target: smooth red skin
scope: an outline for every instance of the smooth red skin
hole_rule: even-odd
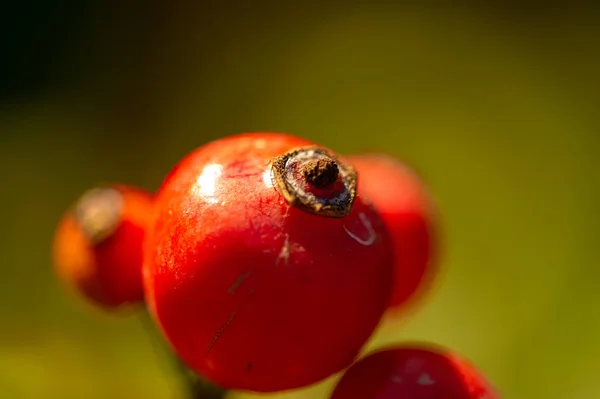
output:
[[[393,272],[393,256],[387,231],[375,211],[358,199],[347,217],[337,219],[314,215],[289,205],[264,176],[270,169],[269,160],[299,146],[314,145],[309,141],[289,135],[274,133],[254,133],[233,136],[209,143],[190,154],[178,164],[159,190],[155,204],[155,222],[146,243],[145,286],[149,307],[175,350],[191,368],[225,388],[265,392],[286,390],[312,384],[348,366],[376,327],[386,307],[391,291]],[[206,165],[222,165],[222,175],[214,181],[214,193],[195,191],[194,186]],[[359,218],[362,212],[371,223],[377,237],[371,246],[361,245],[345,231],[344,226],[365,240],[369,234]]]
[[[112,186],[121,193],[124,203],[120,224],[113,234],[97,245],[93,245],[87,240],[70,210],[65,214],[59,223],[55,236],[53,247],[54,266],[61,279],[74,288],[88,300],[104,308],[113,309],[130,303],[141,303],[144,299],[141,271],[143,260],[143,242],[147,224],[151,215],[152,203],[152,195],[144,190],[124,185]]]
[[[367,398],[380,399],[501,399],[497,392],[475,366],[458,355],[443,348],[419,345],[406,345],[379,351],[360,360],[347,370],[334,389],[330,399],[363,399]]]
[[[419,294],[429,287],[432,279],[436,274],[437,268],[435,254],[435,226],[434,215],[435,211],[430,195],[422,181],[410,168],[393,157],[383,154],[348,155],[348,160],[354,165],[359,173],[358,188],[359,195],[372,202],[386,224],[392,238],[396,260],[395,283],[389,306],[394,309],[404,308],[418,298]]]

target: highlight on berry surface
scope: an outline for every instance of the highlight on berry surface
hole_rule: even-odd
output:
[[[363,358],[350,367],[343,375],[331,394],[330,399],[363,399],[367,398],[392,399],[500,399],[499,394],[482,373],[474,364],[449,349],[435,345],[423,343],[407,344],[382,349]]]
[[[394,288],[389,305],[391,310],[402,310],[417,302],[420,298],[432,286],[432,281],[438,272],[439,244],[437,211],[427,187],[415,171],[398,159],[386,154],[369,154],[351,155],[346,158],[358,170],[358,192],[360,197],[372,203],[384,221],[392,238],[396,261]]]
[[[392,246],[386,226],[373,208],[354,195],[353,170],[329,150],[301,137],[280,133],[250,133],[231,136],[208,143],[184,157],[166,178],[156,195],[153,219],[145,246],[144,283],[149,308],[174,350],[193,370],[224,388],[262,392],[289,390],[315,383],[349,366],[377,326],[387,306],[392,287],[394,267]]]
[[[127,304],[142,303],[144,297],[141,277],[142,257],[142,244],[152,204],[152,195],[143,189],[122,185],[108,185],[93,188],[84,193],[67,211],[59,222],[55,233],[52,250],[54,268],[59,278],[87,300],[103,308],[111,309]]]

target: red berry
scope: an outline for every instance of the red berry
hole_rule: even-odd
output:
[[[376,352],[360,360],[347,370],[333,391],[330,399],[363,399],[367,398],[388,399],[500,399],[499,395],[487,380],[471,363],[446,349],[420,345],[405,345]]]
[[[114,308],[127,303],[143,302],[143,290],[141,274],[142,260],[142,243],[152,204],[152,195],[142,189],[120,185],[100,187],[87,191],[62,218],[58,225],[53,245],[54,266],[59,277],[89,300],[106,308]]]
[[[429,286],[437,268],[434,250],[435,238],[434,222],[435,210],[426,187],[417,175],[406,165],[387,155],[381,154],[349,155],[348,160],[355,166],[359,174],[358,193],[366,199],[371,200],[384,221],[392,238],[396,257],[395,284],[389,307],[395,309],[404,308]]]
[[[149,307],[175,350],[192,369],[225,388],[266,392],[297,388],[319,381],[348,366],[376,327],[388,303],[393,277],[393,254],[387,231],[375,211],[355,196],[356,177],[353,168],[330,152],[305,139],[278,133],[252,133],[233,136],[209,143],[186,156],[168,176],[157,194],[153,227],[149,231],[144,269],[145,285]]]

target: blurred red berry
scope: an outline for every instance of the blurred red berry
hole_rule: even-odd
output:
[[[285,390],[309,385],[347,367],[354,359],[377,325],[388,303],[393,281],[393,254],[387,230],[375,211],[355,196],[356,177],[353,168],[330,151],[302,138],[280,133],[251,133],[232,136],[206,144],[185,157],[171,172],[157,193],[154,220],[145,248],[144,278],[149,308],[175,350],[192,369],[225,388],[265,392]]]
[[[90,301],[105,308],[114,308],[124,304],[143,302],[143,290],[141,274],[142,260],[142,242],[144,238],[146,225],[151,214],[152,198],[150,193],[138,188],[120,185],[95,188],[87,191],[61,219],[56,230],[53,246],[53,257],[55,269],[59,277]]]
[[[357,169],[359,175],[358,191],[359,195],[372,202],[386,224],[392,238],[396,260],[395,283],[389,306],[393,309],[404,308],[418,298],[420,293],[429,287],[432,278],[437,271],[435,247],[435,210],[426,187],[413,170],[393,157],[382,154],[365,154],[346,157]]]
[[[469,362],[449,350],[429,345],[404,345],[375,352],[360,360],[347,370],[333,391],[330,399],[410,399],[500,399],[499,395],[483,375]]]

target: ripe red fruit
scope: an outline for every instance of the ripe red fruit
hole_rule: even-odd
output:
[[[232,136],[209,143],[186,156],[169,175],[157,193],[153,226],[146,242],[144,277],[149,308],[175,350],[192,369],[224,388],[265,392],[291,389],[314,383],[348,366],[376,327],[388,303],[393,277],[393,254],[387,231],[375,211],[355,196],[356,177],[353,168],[330,152],[305,139],[278,133],[253,133]]]
[[[499,395],[487,380],[470,362],[446,349],[429,345],[405,345],[391,348],[376,352],[360,360],[347,370],[333,391],[330,399],[363,399],[367,398],[388,399],[500,399]]]
[[[395,285],[390,301],[390,308],[395,309],[404,308],[418,298],[421,293],[430,286],[431,281],[437,270],[435,248],[435,209],[425,185],[409,167],[391,156],[380,154],[365,154],[361,155],[348,156],[348,160],[355,166],[359,174],[358,185],[359,195],[372,202],[386,224],[392,238],[396,258]]]
[[[146,225],[151,214],[152,198],[150,193],[137,188],[119,185],[89,189],[64,215],[58,225],[53,244],[53,257],[55,269],[59,277],[89,300],[105,308],[114,308],[124,304],[143,302],[143,290],[141,274],[142,260],[142,242],[144,238]]]

